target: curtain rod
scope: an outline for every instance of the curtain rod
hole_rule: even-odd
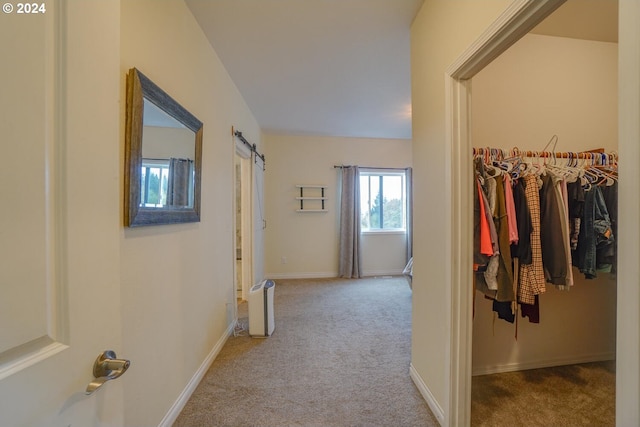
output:
[[[154,158],[144,157],[141,159],[146,160],[169,160],[173,159],[184,160],[189,160],[193,161],[193,159],[189,159],[188,157],[176,157],[158,158]]]
[[[378,167],[362,166],[358,166],[359,168],[366,169],[390,170],[406,170],[410,168],[408,167],[401,167],[397,168],[385,167]],[[343,169],[341,168],[352,166],[350,165],[335,165],[332,167]]]
[[[266,161],[265,156],[264,154],[260,154],[257,150],[257,148],[256,144],[251,144],[246,140],[242,134],[242,132],[235,130],[234,131],[232,126],[233,133],[237,138],[241,140],[244,144],[248,146],[251,151],[255,154],[255,156],[261,159],[263,163],[263,170],[265,170]],[[257,159],[255,161],[257,164]]]

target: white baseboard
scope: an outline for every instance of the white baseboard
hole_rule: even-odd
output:
[[[442,408],[437,401],[412,364],[410,364],[410,376],[416,386],[441,426],[445,425],[444,424],[444,412]]]
[[[303,279],[326,278],[337,278],[339,277],[337,272],[313,272],[311,273],[297,272],[295,273],[268,273],[264,276],[270,279]],[[386,270],[364,271],[362,277],[387,276],[395,276],[402,275],[403,269],[398,270]]]
[[[236,322],[234,321],[227,329],[224,335],[220,338],[189,382],[160,423],[158,427],[171,427],[176,420],[191,396],[200,382],[223,347],[229,337],[233,332]]]
[[[403,271],[403,269],[398,269],[400,270],[381,270],[363,271],[363,277],[388,276],[397,276],[402,275]]]
[[[338,276],[337,272],[325,272],[305,273],[297,272],[295,273],[268,273],[264,276],[270,279],[301,279],[324,278],[337,278]]]
[[[574,356],[565,358],[545,359],[522,362],[518,362],[475,367],[471,370],[473,376],[510,372],[552,367],[594,362],[606,361],[615,359],[615,353],[611,352],[586,355]]]

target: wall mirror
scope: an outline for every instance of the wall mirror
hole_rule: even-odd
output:
[[[130,227],[200,221],[201,160],[203,124],[136,68],[132,68],[127,74],[127,93],[125,147],[125,225]]]

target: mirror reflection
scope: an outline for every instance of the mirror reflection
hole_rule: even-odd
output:
[[[195,146],[195,133],[144,97],[143,133],[142,144],[142,159],[140,183],[141,192],[140,197],[140,206],[149,208],[178,207],[193,207],[194,198]]]
[[[126,190],[125,205],[125,223],[128,227],[189,222],[198,222],[200,218],[201,159],[203,126],[201,122],[137,69],[132,68],[127,75],[127,109],[125,143],[125,186]]]

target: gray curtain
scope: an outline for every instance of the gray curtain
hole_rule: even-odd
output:
[[[341,185],[340,228],[339,267],[339,276],[346,278],[360,278],[362,273],[361,268],[362,262],[361,249],[360,200],[359,177],[359,170],[357,166],[345,166],[342,168]]]
[[[413,205],[412,173],[412,168],[407,168],[405,173],[406,177],[406,245],[406,252],[407,256],[406,260],[407,264],[413,255],[413,246],[412,229],[413,223],[412,219]]]
[[[169,166],[169,174],[167,194],[167,206],[183,207],[190,206],[192,177],[193,173],[193,160],[187,159],[171,158]]]

